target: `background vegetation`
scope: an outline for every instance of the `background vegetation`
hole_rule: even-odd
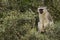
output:
[[[60,0],[0,0],[0,40],[60,40]],[[54,30],[49,31],[49,29],[46,33],[42,34],[38,33],[37,25],[38,21],[38,17],[37,8],[40,6],[45,6],[50,10],[48,10],[52,16],[54,20],[55,23]]]

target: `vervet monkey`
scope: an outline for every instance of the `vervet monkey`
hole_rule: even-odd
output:
[[[45,7],[39,7],[38,9],[39,17],[38,28],[39,32],[45,32],[46,27],[52,26],[53,25],[53,21],[52,17],[47,10],[47,8]]]

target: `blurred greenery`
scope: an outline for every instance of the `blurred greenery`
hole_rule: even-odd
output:
[[[0,0],[0,40],[60,40],[60,0]],[[54,29],[52,30],[50,29],[49,31],[47,28],[47,32],[43,34],[39,33],[37,28],[38,20],[39,22],[38,17],[37,8],[40,6],[45,6],[50,10],[48,10],[52,16],[54,20],[55,24],[54,25]]]

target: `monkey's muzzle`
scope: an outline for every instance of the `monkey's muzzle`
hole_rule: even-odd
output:
[[[43,9],[39,9],[40,14],[42,14],[43,13]]]

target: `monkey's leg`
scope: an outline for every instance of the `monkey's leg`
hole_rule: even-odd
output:
[[[41,24],[42,23],[38,22],[38,32],[41,32],[42,26],[41,28]]]
[[[38,23],[38,31],[41,32],[39,33],[44,32],[43,24],[39,22]]]

